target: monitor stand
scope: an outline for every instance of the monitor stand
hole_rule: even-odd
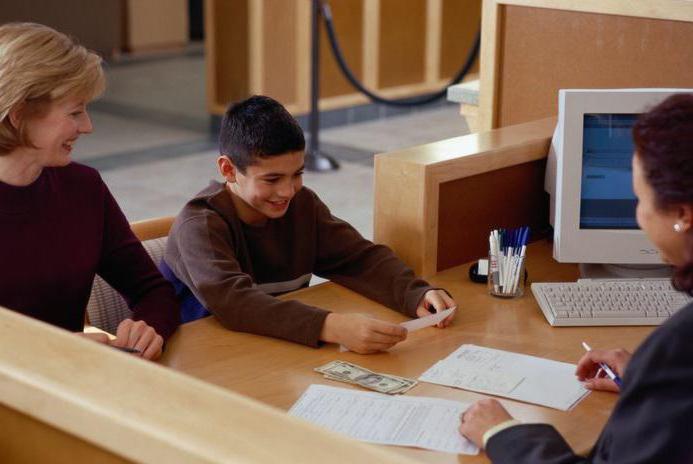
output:
[[[670,278],[673,273],[673,267],[664,264],[646,265],[624,264],[609,264],[587,263],[579,263],[579,269],[581,278],[598,279],[605,279],[662,278]]]

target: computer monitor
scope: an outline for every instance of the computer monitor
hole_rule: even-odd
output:
[[[588,264],[595,263],[620,265],[625,268],[641,265],[661,267],[662,260],[657,249],[639,228],[635,219],[636,198],[632,189],[632,170],[631,165],[633,152],[632,129],[638,115],[675,93],[691,93],[692,89],[565,89],[559,91],[559,113],[548,161],[545,187],[551,196],[551,217],[554,230],[554,258],[560,262]],[[589,268],[582,266],[583,273]]]

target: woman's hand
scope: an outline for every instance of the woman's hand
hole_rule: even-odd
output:
[[[461,424],[459,428],[459,432],[474,443],[480,448],[483,448],[483,436],[488,430],[497,425],[507,421],[513,419],[500,402],[494,399],[483,399],[475,403],[466,410],[461,416]]]
[[[361,314],[346,314],[330,313],[325,320],[320,337],[322,341],[342,344],[350,350],[360,354],[368,354],[386,350],[406,339],[407,330],[399,325],[368,317]]]
[[[416,314],[419,318],[428,316],[434,313],[443,311],[448,308],[456,306],[455,302],[444,290],[429,290],[423,296],[416,310]],[[442,328],[448,327],[452,322],[455,316],[456,311],[453,311],[449,316],[437,324],[437,327]]]
[[[584,382],[585,387],[594,390],[618,392],[621,390],[614,381],[604,374],[598,363],[604,363],[610,367],[619,377],[623,377],[626,367],[629,362],[632,355],[627,351],[623,349],[613,349],[611,350],[592,350],[586,353],[579,361],[577,365],[576,374],[579,380]]]
[[[141,353],[135,354],[149,360],[156,360],[162,355],[163,339],[153,328],[143,321],[134,321],[130,319],[124,319],[118,326],[115,340],[111,341],[111,345],[118,347],[124,347],[138,350]]]

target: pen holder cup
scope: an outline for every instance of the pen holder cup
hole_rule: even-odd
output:
[[[511,256],[507,257],[501,256],[494,256],[491,252],[489,256],[488,287],[488,291],[490,295],[502,298],[510,298],[521,297],[524,293],[524,289],[527,277],[525,266],[525,256]]]

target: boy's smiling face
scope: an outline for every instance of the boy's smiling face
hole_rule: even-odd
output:
[[[304,167],[304,150],[263,158],[257,157],[254,164],[248,166],[244,173],[240,172],[226,156],[219,156],[218,161],[219,170],[227,181],[227,189],[231,194],[240,218],[246,224],[261,224],[269,218],[280,218],[285,214],[292,198],[302,187],[302,178]]]

